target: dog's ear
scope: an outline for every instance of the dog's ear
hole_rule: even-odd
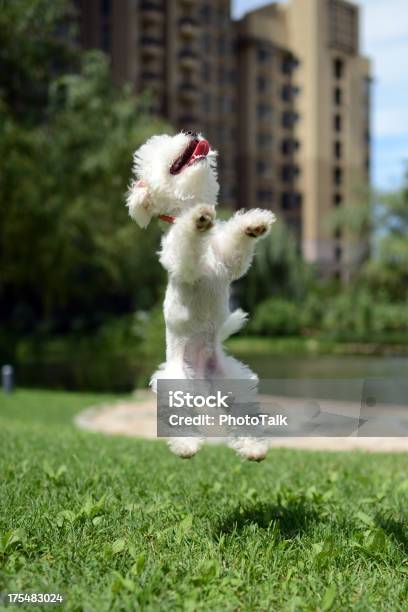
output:
[[[146,182],[142,180],[134,181],[130,187],[127,195],[126,204],[129,210],[130,215],[138,224],[142,228],[146,228],[152,217],[151,208],[152,210],[152,203],[150,197],[149,190]]]

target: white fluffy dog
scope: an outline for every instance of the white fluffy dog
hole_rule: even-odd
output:
[[[222,341],[240,329],[246,320],[246,314],[239,309],[231,313],[229,307],[229,284],[244,275],[250,266],[256,241],[267,235],[275,218],[271,211],[256,209],[237,213],[228,221],[215,223],[215,206],[219,188],[216,171],[216,153],[201,135],[191,132],[183,132],[174,136],[160,135],[151,138],[134,153],[134,169],[136,179],[129,189],[127,200],[130,215],[141,227],[145,227],[155,215],[172,225],[161,241],[160,261],[168,272],[169,280],[164,303],[164,314],[166,326],[166,361],[152,377],[151,384],[156,392],[157,379],[257,379],[256,375],[245,365],[223,352]],[[267,450],[266,441],[253,438],[237,438],[229,443],[243,456],[252,460],[263,460]],[[193,456],[204,441],[200,438],[173,438],[169,443],[172,451],[184,458]]]

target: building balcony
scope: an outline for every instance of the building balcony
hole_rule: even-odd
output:
[[[197,22],[193,19],[189,17],[184,17],[179,20],[179,27],[181,35],[185,37],[186,39],[190,39],[194,38],[198,35],[198,31]]]
[[[179,57],[180,65],[183,69],[190,70],[196,69],[199,65],[198,56],[197,54],[190,50],[184,50],[179,53]]]
[[[160,23],[163,21],[165,14],[162,5],[158,3],[151,1],[142,1],[140,5],[142,22],[145,24],[155,24]]]
[[[193,103],[197,102],[200,98],[200,94],[199,89],[195,84],[191,83],[181,83],[178,88],[179,91],[179,95],[181,99],[188,102]]]
[[[181,114],[179,117],[177,122],[179,126],[183,129],[185,129],[193,127],[197,124],[197,116],[196,116],[192,114]]]
[[[141,44],[141,52],[144,57],[159,57],[163,55],[164,48],[162,39],[149,36],[142,36],[140,40]]]
[[[144,86],[154,91],[162,89],[163,83],[163,77],[162,73],[151,71],[145,70],[140,73],[140,78]]]

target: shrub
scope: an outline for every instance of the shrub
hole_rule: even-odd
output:
[[[364,290],[355,294],[349,293],[337,296],[328,303],[322,322],[322,331],[337,339],[345,340],[378,341],[385,339],[391,335],[396,335],[404,339],[408,333],[408,308],[406,303],[390,303],[378,301],[369,293]]]
[[[282,336],[283,335],[295,335],[300,333],[302,325],[301,307],[290,301],[277,298],[272,298],[263,302],[257,307],[252,321],[249,325],[248,330],[251,333],[262,335]]]
[[[133,333],[140,343],[140,363],[138,368],[140,385],[147,386],[153,372],[165,359],[165,326],[162,306],[158,305],[149,312],[140,311],[135,314],[133,329]]]
[[[110,320],[93,333],[72,333],[62,336],[32,335],[16,342],[13,358],[9,360],[16,366],[17,383],[24,386],[103,391],[125,392],[133,390],[138,379],[143,360],[140,354],[140,341],[132,334],[133,316],[129,316]]]
[[[323,315],[325,302],[323,296],[315,294],[311,294],[297,307],[300,311],[302,326],[307,332],[319,330],[321,326],[322,317]]]

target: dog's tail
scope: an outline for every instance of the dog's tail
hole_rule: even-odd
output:
[[[220,332],[220,340],[223,341],[233,334],[237,333],[245,324],[248,318],[248,314],[241,309],[237,309],[231,313],[222,326]]]

